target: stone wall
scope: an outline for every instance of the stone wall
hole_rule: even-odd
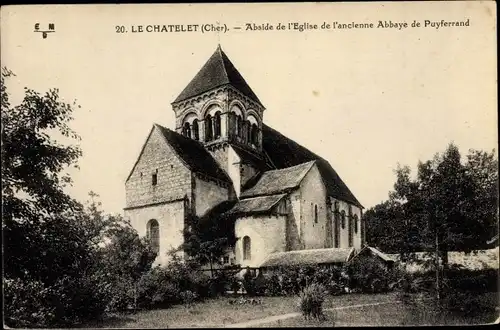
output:
[[[174,200],[186,196],[191,196],[191,173],[178,156],[165,140],[158,128],[154,127],[147,140],[144,148],[132,172],[125,185],[126,191],[126,207],[133,207]],[[152,181],[153,174],[157,174],[157,184],[153,186]]]
[[[238,240],[235,247],[235,255],[236,263],[244,267],[248,266],[255,267],[259,266],[270,253],[277,252],[282,252],[286,251],[286,216],[282,215],[263,215],[261,216],[248,216],[237,219],[235,225],[235,233]],[[250,237],[251,243],[251,260],[243,260],[243,239],[244,235]]]
[[[183,237],[182,233],[184,226],[185,213],[184,200],[179,200],[173,202],[150,206],[134,208],[125,210],[125,218],[130,220],[131,224],[138,232],[141,237],[147,236],[147,228],[148,222],[152,219],[158,220],[159,225],[160,249],[155,262],[156,265],[160,264],[165,265],[169,260],[167,254],[172,248],[176,248],[183,243]]]
[[[301,238],[302,227],[301,226],[301,209],[300,190],[291,193],[287,198],[289,202],[288,205],[287,227],[286,231],[287,239],[287,251],[304,249],[304,243]]]
[[[228,154],[230,147],[227,143],[223,143],[225,144],[218,144],[207,147],[207,149],[215,160],[216,160],[220,168],[225,171],[228,172]]]
[[[313,165],[300,184],[302,224],[302,239],[305,249],[311,249],[326,248],[326,239],[325,235],[327,224],[327,219],[326,190],[319,171],[316,165]],[[317,223],[315,219],[315,209],[317,209]]]
[[[352,216],[357,215],[358,217],[358,228],[357,232],[353,229],[353,247],[359,250],[362,246],[362,222],[361,215],[362,213],[360,208],[343,201],[331,198],[331,208],[330,208],[332,223],[332,228],[335,228],[333,222],[334,216],[333,214],[335,202],[338,202],[339,208],[339,212],[344,211],[346,215],[345,228],[342,228],[342,226],[339,226],[340,230],[340,248],[349,248],[349,204],[351,207]],[[332,232],[333,236],[335,234],[333,229]],[[354,220],[352,223],[354,224]]]
[[[195,182],[194,189],[196,216],[203,216],[205,213],[218,204],[229,199],[228,188],[219,186],[214,182],[206,181],[199,178],[195,176]]]

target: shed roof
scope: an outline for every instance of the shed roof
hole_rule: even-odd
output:
[[[277,194],[279,195],[261,196],[253,198],[249,198],[240,200],[232,209],[227,212],[229,214],[251,214],[266,213],[272,211],[273,207],[278,204],[281,199],[287,195],[285,194]]]
[[[241,195],[242,198],[248,197],[268,195],[285,192],[290,190],[299,186],[302,180],[314,164],[314,160],[309,162],[285,168],[267,171],[262,174],[255,185],[249,189],[245,190]]]
[[[324,249],[319,249],[299,250],[284,252],[271,253],[262,263],[260,267],[264,268],[269,267],[292,266],[322,264],[345,263],[351,259],[355,250],[354,248],[326,248]]]

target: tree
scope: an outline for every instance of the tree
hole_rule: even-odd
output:
[[[234,230],[234,226],[235,218],[225,213],[235,203],[231,202],[223,202],[214,207],[208,213],[201,217],[192,214],[188,215],[185,227],[183,231],[184,237],[184,243],[179,246],[177,251],[184,251],[190,260],[202,265],[209,263],[213,276],[213,264],[220,264],[221,257],[225,254],[227,248],[233,246],[236,241]]]
[[[391,240],[390,232],[394,226],[398,226],[398,215],[405,224],[402,228],[404,240],[401,240],[401,235],[396,235],[394,239],[401,252],[412,250],[426,251],[433,255],[436,272],[436,286],[439,295],[441,278],[440,267],[441,261],[445,272],[448,265],[447,251],[470,251],[482,248],[488,239],[494,235],[498,220],[498,181],[497,162],[493,152],[489,153],[481,151],[470,150],[464,165],[461,161],[460,152],[454,144],[450,144],[442,154],[436,154],[432,160],[418,163],[417,177],[411,180],[409,167],[398,167],[396,171],[397,179],[393,190],[389,195],[389,201],[366,211],[368,235],[382,245]],[[385,218],[392,217],[392,221]]]
[[[392,200],[388,200],[369,209],[364,215],[364,220],[366,224],[366,235],[367,245],[374,246],[383,251],[389,253],[399,253],[401,249],[405,245],[404,241],[405,237],[405,223],[402,217],[400,204]]]
[[[131,305],[135,308],[137,304],[138,291],[137,287],[140,279],[144,274],[150,270],[157,254],[149,243],[146,237],[140,237],[137,232],[130,224],[130,223],[118,215],[103,216],[101,211],[92,202],[91,209],[95,217],[94,223],[102,225],[93,227],[97,228],[101,227],[101,242],[107,243],[99,249],[96,265],[98,271],[105,270],[106,274],[106,281],[110,284],[111,300],[108,306],[111,310],[119,310],[124,309]]]
[[[3,210],[2,214],[4,237],[4,271],[6,275],[24,276],[28,274],[40,273],[40,267],[36,262],[37,258],[46,258],[41,253],[49,253],[40,248],[44,241],[53,238],[51,231],[56,222],[60,223],[60,227],[69,234],[72,229],[69,224],[71,213],[81,211],[81,205],[64,192],[64,187],[72,182],[69,176],[60,174],[65,167],[76,166],[76,162],[81,153],[80,147],[72,145],[65,146],[58,143],[48,135],[55,133],[74,141],[79,139],[78,135],[71,130],[68,125],[75,106],[60,101],[57,88],[42,95],[26,87],[23,101],[17,106],[11,106],[5,80],[14,74],[4,67],[2,73],[1,103],[2,121],[2,182]],[[57,254],[69,246],[58,248],[53,245]]]
[[[79,141],[79,136],[68,127],[76,104],[69,105],[60,100],[57,89],[53,89],[43,95],[25,87],[24,99],[16,107],[10,104],[6,81],[14,73],[3,67],[1,79],[2,144],[2,186],[3,208],[2,215],[4,270],[5,314],[7,325],[16,327],[58,325],[70,324],[100,315],[104,310],[106,303],[106,286],[101,273],[95,271],[96,250],[94,237],[96,232],[83,206],[64,192],[65,185],[71,184],[71,178],[62,172],[66,167],[75,166],[81,151],[79,147],[71,144]],[[62,145],[52,137],[58,136],[69,141],[70,145]]]

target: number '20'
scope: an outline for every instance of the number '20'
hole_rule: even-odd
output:
[[[117,33],[124,33],[126,32],[125,27],[126,26],[115,26],[116,32]]]

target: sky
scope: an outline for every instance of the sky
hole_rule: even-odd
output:
[[[125,206],[125,181],[153,124],[174,128],[174,114],[170,105],[215,50],[219,44],[265,106],[263,122],[328,160],[364,207],[368,208],[386,200],[395,180],[394,171],[398,163],[415,168],[419,160],[429,160],[453,141],[464,155],[471,148],[489,150],[497,148],[496,8],[493,2],[442,2],[388,3],[129,5],[3,6],[1,12],[1,62],[16,74],[8,83],[13,105],[21,100],[25,86],[41,92],[57,87],[64,101],[78,103],[71,126],[81,137],[82,158],[78,162],[80,169],[71,172],[74,183],[67,191],[81,202],[87,200],[89,190],[99,193],[104,211],[120,214]],[[377,26],[379,20],[394,23],[408,23],[408,28],[276,30],[276,24],[301,23],[317,24],[319,28],[324,23],[373,23]],[[157,24],[202,24],[227,25],[228,32],[181,32],[133,33],[131,28]],[[410,27],[414,22],[469,21],[469,27]],[[45,29],[48,23],[54,23],[56,32],[42,38],[41,33],[34,33],[35,22]],[[246,23],[274,25],[274,30],[245,30]],[[116,26],[124,26],[127,32],[118,34]]]

